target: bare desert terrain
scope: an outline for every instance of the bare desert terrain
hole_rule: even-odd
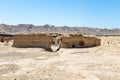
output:
[[[61,49],[57,52],[48,52],[41,48],[17,48],[11,47],[5,43],[0,43],[0,80],[120,80],[120,37],[99,37],[101,40],[101,46],[88,48],[63,48]]]

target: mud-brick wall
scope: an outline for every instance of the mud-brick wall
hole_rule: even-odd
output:
[[[61,47],[66,48],[79,47],[88,47],[99,46],[100,44],[100,39],[99,39],[92,37],[84,37],[80,36],[82,37],[62,37],[61,40]]]
[[[53,41],[52,37],[44,34],[28,34],[24,35],[20,34],[18,35],[14,35],[13,39],[14,38],[13,48],[14,47],[39,47],[44,48],[49,50],[51,46],[51,42]]]

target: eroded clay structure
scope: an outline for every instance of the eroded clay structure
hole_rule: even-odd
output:
[[[39,47],[43,48],[47,50],[51,50],[50,46],[51,48],[51,43],[53,43],[53,39],[50,35],[44,34],[16,34],[18,35],[14,35],[13,39],[14,38],[13,48],[14,47]]]
[[[66,37],[65,35],[65,37],[61,37],[61,47],[64,48],[79,48],[90,47],[99,46],[100,44],[100,39],[98,39],[94,37],[82,36],[84,35],[78,34],[68,34],[70,35]]]
[[[43,48],[47,50],[54,51],[56,51],[60,49],[61,48],[77,48],[90,47],[99,46],[100,44],[100,39],[98,39],[94,37],[84,36],[80,34],[62,34],[54,33],[51,33],[47,34],[20,34],[14,35],[13,39],[14,39],[13,47],[39,47]],[[52,49],[54,48],[56,49],[54,50]],[[58,47],[56,48],[54,47]]]

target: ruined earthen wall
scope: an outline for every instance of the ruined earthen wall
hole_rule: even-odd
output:
[[[13,47],[39,47],[47,49],[50,49],[52,40],[54,39],[50,38],[52,37],[44,34],[30,34],[28,35],[14,35],[14,40]]]
[[[65,37],[60,37],[54,38],[56,37],[51,37],[50,35],[44,34],[28,34],[24,35],[26,34],[22,35],[24,34],[20,34],[18,35],[14,35],[13,39],[14,38],[13,48],[14,47],[39,47],[49,50],[51,50],[51,44],[56,44],[56,45],[60,43],[60,47],[65,48],[75,48],[79,47],[77,48],[84,47],[88,47],[99,46],[100,44],[100,39],[98,39],[94,37],[85,37],[81,35],[77,35],[73,36],[75,35],[70,36],[72,35]]]
[[[100,44],[100,40],[96,38],[92,37],[62,37],[61,40],[62,38],[61,47],[66,48],[79,47],[88,47],[99,46]]]

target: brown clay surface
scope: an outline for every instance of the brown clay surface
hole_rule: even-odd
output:
[[[120,80],[120,37],[100,37],[98,38],[102,39],[102,45],[97,47],[87,48],[77,48],[71,49],[73,48],[67,49],[63,48],[61,49],[57,52],[48,52],[41,48],[14,48],[7,45],[5,45],[2,43],[0,43],[0,80]]]

